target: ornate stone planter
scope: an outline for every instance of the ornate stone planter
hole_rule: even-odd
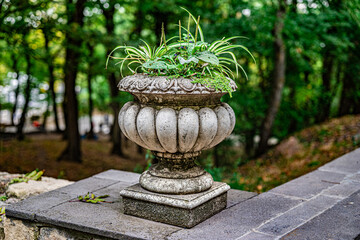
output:
[[[139,145],[152,151],[159,162],[151,166],[149,170],[144,172],[140,178],[140,184],[142,188],[155,193],[184,195],[210,191],[213,184],[213,180],[210,174],[206,172],[194,162],[202,150],[212,148],[231,134],[235,124],[235,114],[229,105],[219,100],[226,92],[217,91],[199,84],[193,84],[190,79],[181,78],[171,79],[164,77],[153,77],[142,74],[136,74],[122,79],[119,84],[119,90],[129,92],[135,97],[134,101],[125,104],[119,114],[119,125],[125,136]],[[223,183],[221,195],[230,188]],[[236,85],[231,79],[232,89],[236,90]],[[123,197],[130,195],[122,192]]]

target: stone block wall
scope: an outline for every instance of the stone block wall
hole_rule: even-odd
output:
[[[0,208],[5,208],[11,204],[18,202],[27,198],[31,196],[36,196],[36,195],[63,187],[73,183],[73,182],[66,180],[47,177],[42,177],[41,181],[33,181],[31,180],[27,182],[18,183],[10,185],[8,184],[13,178],[17,178],[22,176],[22,174],[10,174],[6,172],[0,172],[0,196],[6,196],[9,198],[5,201],[0,201]],[[38,239],[69,239],[64,237],[54,238],[44,238],[40,238],[40,236],[46,236],[43,229],[42,232],[39,226],[41,225],[28,222],[22,220],[18,220],[1,216],[2,220],[0,223],[0,240],[7,239],[7,240]]]

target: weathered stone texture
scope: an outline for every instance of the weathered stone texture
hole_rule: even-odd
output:
[[[312,239],[312,240],[335,239],[339,239],[344,240],[349,239],[353,239],[357,238],[360,234],[360,191],[355,193],[348,198],[344,199],[333,207],[309,221],[303,225],[299,227],[287,234],[281,239],[295,240]]]
[[[296,197],[305,199],[309,199],[323,191],[323,190],[340,183],[344,179],[346,175],[344,174],[332,172],[328,172],[316,170],[289,182],[275,188],[269,191],[269,192],[273,193],[277,193]]]
[[[224,183],[215,182],[210,190],[204,192],[184,195],[167,195],[150,192],[143,189],[137,184],[125,189],[119,193],[123,196],[124,213],[127,214],[144,218],[177,226],[190,228],[210,217],[225,208],[227,203],[227,191],[229,190],[229,186]]]
[[[4,224],[4,226],[5,240],[33,240],[37,240],[38,239],[39,231],[38,227],[33,223],[26,222],[26,221],[12,219],[10,218],[6,218]]]
[[[15,197],[19,199],[24,199],[30,196],[35,195],[36,195],[66,186],[72,184],[73,182],[67,180],[57,179],[46,177],[42,177],[41,181],[36,181],[30,180],[26,183],[27,182],[18,183],[9,185],[7,191],[6,189],[6,194],[10,197]]]

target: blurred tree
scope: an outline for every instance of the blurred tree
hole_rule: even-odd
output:
[[[277,18],[274,27],[274,42],[275,58],[274,77],[272,83],[272,91],[270,96],[269,105],[266,115],[263,121],[261,130],[260,135],[260,140],[259,145],[257,149],[257,154],[262,154],[267,150],[268,144],[268,140],[270,136],[273,125],[274,120],[278,111],[281,101],[282,94],[285,81],[285,44],[283,38],[283,34],[284,22],[286,11],[286,0],[279,0],[278,3]]]
[[[107,77],[110,89],[111,103],[110,105],[112,109],[114,118],[113,124],[111,128],[111,139],[113,144],[111,152],[112,154],[116,154],[123,157],[122,143],[121,138],[121,133],[120,128],[118,124],[118,114],[120,110],[120,105],[118,101],[119,96],[119,92],[117,88],[117,82],[116,76],[113,70],[111,70],[107,73]],[[106,55],[108,56],[114,47],[115,46],[114,42],[115,26],[114,20],[115,8],[115,3],[113,2],[107,3],[108,7],[106,9],[100,1],[100,3],[105,19],[105,27],[108,35],[108,39],[105,43],[106,47]]]
[[[52,101],[52,107],[53,109],[56,132],[62,132],[60,128],[59,121],[58,113],[59,111],[57,105],[56,99],[55,84],[55,75],[54,73],[55,69],[54,62],[55,64],[55,59],[59,53],[59,49],[56,53],[57,54],[52,55],[50,49],[50,42],[54,37],[54,22],[53,22],[48,18],[47,17],[43,25],[42,31],[44,36],[45,44],[45,55],[44,60],[47,64],[48,68],[49,86],[49,89]]]
[[[24,92],[25,97],[25,101],[24,105],[22,109],[22,113],[20,119],[20,120],[17,126],[17,139],[21,141],[22,140],[24,140],[24,134],[23,130],[25,123],[26,119],[26,115],[27,113],[31,95],[32,78],[32,68],[31,51],[25,39],[24,45],[26,64],[27,62],[26,73],[26,86]],[[26,39],[27,36],[25,34],[24,38]]]
[[[64,100],[65,104],[66,120],[67,148],[66,148],[59,157],[59,161],[65,159],[76,162],[81,162],[81,154],[80,139],[78,123],[78,103],[75,88],[80,56],[81,53],[79,52],[83,40],[82,37],[82,30],[84,14],[83,14],[85,6],[86,0],[79,0],[75,3],[71,0],[67,0],[66,4],[67,18],[67,23],[68,27],[66,33],[66,52],[64,68],[65,95]]]

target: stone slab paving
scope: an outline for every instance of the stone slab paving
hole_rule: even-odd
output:
[[[238,239],[244,240],[295,239],[353,239],[360,234],[360,149],[358,149],[327,164],[315,171],[280,186],[268,192],[257,195],[252,193],[235,190],[230,190],[228,194],[228,205],[225,210],[190,229],[186,229],[133,217],[123,214],[121,197],[119,191],[138,182],[139,174],[110,170],[57,190],[29,198],[21,202],[7,206],[7,218],[13,220],[31,221],[46,224],[46,229],[40,228],[39,232],[48,235],[62,233],[64,237],[70,231],[95,235],[100,238],[125,239]],[[109,201],[115,201],[110,204],[91,204],[68,201],[88,192],[93,192],[98,195],[109,194]]]
[[[138,182],[139,174],[113,170],[109,170],[104,172],[62,188],[29,198],[21,202],[7,206],[7,218],[24,220],[45,223],[57,227],[100,236],[116,239],[121,239],[125,238],[134,239],[164,239],[172,233],[181,230],[182,228],[155,222],[123,214],[123,208],[121,198],[119,192],[126,187]],[[77,196],[86,194],[88,192],[92,192],[96,195],[101,195],[110,194],[106,201],[113,201],[113,203],[94,204],[90,204],[79,202],[72,202]],[[257,194],[248,192],[235,190],[230,190],[228,199],[229,207],[255,196]],[[55,234],[61,230],[55,228],[54,233],[49,232],[49,228],[45,229],[41,228],[40,233],[47,235]],[[65,232],[62,236],[69,236]]]
[[[297,240],[310,239],[314,240],[335,239],[340,239],[344,240],[349,239],[360,239],[360,191],[355,193],[348,198],[343,200],[330,209],[319,215],[300,227],[292,231],[281,239],[288,240]]]

